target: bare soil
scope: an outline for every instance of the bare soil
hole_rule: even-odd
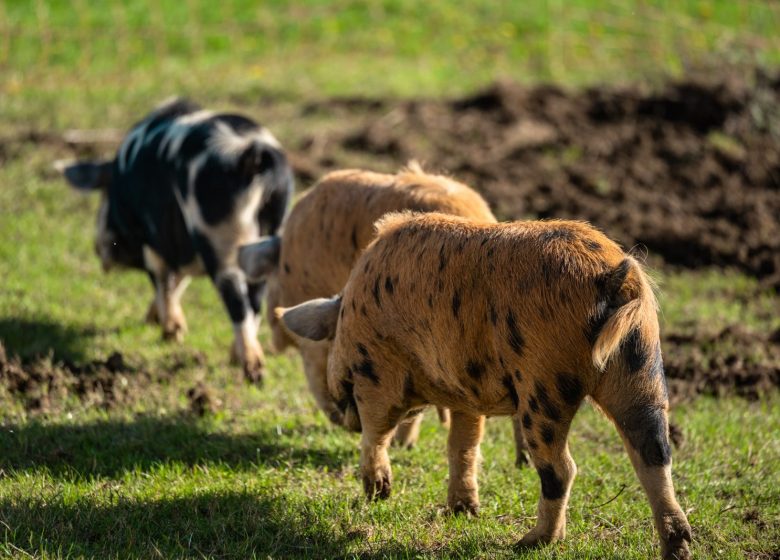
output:
[[[300,177],[306,182],[331,169],[374,162],[376,166],[392,169],[413,158],[434,170],[444,170],[480,190],[501,218],[568,218],[588,220],[627,247],[642,245],[669,264],[686,267],[733,266],[761,279],[765,284],[780,288],[780,78],[757,74],[749,78],[736,75],[671,83],[658,93],[634,88],[595,88],[572,93],[552,86],[529,88],[513,83],[497,83],[469,97],[449,100],[415,99],[395,102],[366,99],[338,99],[307,105],[300,116],[322,113],[341,116],[341,126],[304,136],[292,158]]]
[[[33,412],[49,412],[53,406],[57,406],[69,396],[73,396],[88,404],[105,408],[110,408],[126,402],[139,391],[139,386],[148,384],[150,377],[148,373],[126,365],[122,353],[115,352],[103,361],[97,360],[79,364],[68,361],[56,361],[49,357],[39,357],[24,362],[16,356],[8,356],[0,340],[0,385],[12,396],[22,401],[26,410]]]

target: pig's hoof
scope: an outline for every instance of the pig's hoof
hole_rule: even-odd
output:
[[[459,498],[451,501],[449,507],[453,514],[464,514],[472,516],[478,516],[480,504],[478,500],[473,498]]]
[[[179,324],[167,325],[163,330],[163,339],[166,341],[179,343],[183,342],[186,332],[186,328]]]
[[[690,526],[681,512],[679,515],[670,515],[664,517],[661,529],[662,533],[662,553],[664,560],[689,560],[691,556],[688,546],[692,538]]]
[[[250,363],[244,364],[243,370],[244,378],[247,382],[258,386],[262,386],[265,375],[264,364],[261,362],[256,362],[254,363]]]
[[[378,469],[374,476],[363,475],[363,484],[365,493],[368,501],[381,500],[389,498],[391,494],[391,476],[389,471],[384,469]]]
[[[528,549],[533,548],[554,542],[562,539],[564,535],[546,534],[539,530],[537,526],[529,532],[515,545],[519,549]]]
[[[663,557],[666,560],[690,560],[692,557],[688,547],[687,543],[684,542],[674,549],[667,550]]]

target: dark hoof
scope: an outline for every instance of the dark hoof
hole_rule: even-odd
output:
[[[458,500],[450,506],[450,508],[453,514],[458,515],[465,514],[471,516],[478,516],[480,507],[479,503],[471,501],[465,500]]]
[[[689,547],[692,537],[690,525],[684,517],[673,515],[664,518],[663,523],[663,527],[666,538],[662,545],[663,556],[664,560],[687,560],[691,558]]]
[[[264,367],[261,365],[255,365],[253,366],[245,366],[243,370],[244,376],[245,381],[253,385],[262,386],[265,377],[264,372]]]
[[[363,476],[363,482],[364,490],[368,501],[381,500],[389,498],[391,494],[391,482],[388,476],[383,476],[376,480],[372,480],[368,477]]]
[[[519,541],[514,546],[515,550],[520,551],[528,550],[543,546],[560,539],[549,535],[540,534],[534,529],[528,533]]]
[[[183,342],[184,338],[184,329],[178,329],[166,330],[163,331],[163,339],[167,342],[174,342],[179,343]]]
[[[688,547],[687,543],[682,543],[684,544],[675,550],[667,552],[664,556],[664,560],[690,560],[692,557]]]

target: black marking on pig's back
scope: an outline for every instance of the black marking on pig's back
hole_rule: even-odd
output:
[[[442,273],[447,264],[448,258],[447,260],[447,255],[445,253],[445,247],[444,245],[440,248],[439,257],[439,270],[438,268],[439,273]]]
[[[597,252],[602,250],[602,248],[601,244],[593,240],[589,239],[585,239],[582,243],[586,246],[585,247],[592,251]]]
[[[539,234],[539,238],[541,242],[547,244],[558,241],[568,242],[572,242],[576,237],[573,231],[565,227],[560,227],[556,228],[548,229]]]

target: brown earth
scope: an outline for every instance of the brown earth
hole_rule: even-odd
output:
[[[149,387],[157,383],[168,383],[171,377],[184,370],[203,367],[206,362],[205,356],[199,352],[175,352],[153,370],[143,366],[129,365],[121,353],[115,351],[105,360],[94,360],[82,363],[67,359],[57,359],[51,356],[43,356],[21,359],[17,356],[9,354],[0,340],[0,388],[10,396],[20,402],[28,413],[44,414],[61,410],[68,399],[76,399],[82,404],[99,407],[107,410],[147,400]],[[198,416],[216,413],[222,405],[222,401],[212,387],[201,380],[186,392],[190,412]]]
[[[148,383],[150,375],[127,365],[121,353],[115,352],[104,361],[97,360],[81,364],[77,364],[70,361],[55,361],[48,357],[42,357],[24,362],[15,356],[8,356],[4,347],[0,341],[0,385],[12,396],[22,401],[26,410],[33,412],[49,412],[52,407],[61,403],[69,396],[75,396],[81,401],[91,405],[108,408],[124,403],[138,390],[138,385]]]
[[[780,77],[758,75],[751,79],[735,76],[672,83],[658,93],[634,88],[617,89],[603,88],[572,92],[549,86],[528,88],[512,83],[498,83],[472,96],[451,100],[413,100],[390,102],[382,100],[340,99],[307,105],[301,117],[319,113],[343,116],[344,125],[305,136],[293,154],[293,164],[305,182],[329,169],[369,163],[391,169],[414,157],[435,170],[445,170],[480,190],[501,218],[571,218],[588,220],[630,248],[640,243],[670,264],[693,268],[708,265],[737,267],[772,286],[780,288]]]
[[[780,329],[770,334],[755,333],[738,326],[730,326],[714,334],[699,333],[682,335],[671,333],[666,336],[663,342],[665,367],[672,403],[700,394],[719,396],[735,394],[751,399],[780,386]]]

